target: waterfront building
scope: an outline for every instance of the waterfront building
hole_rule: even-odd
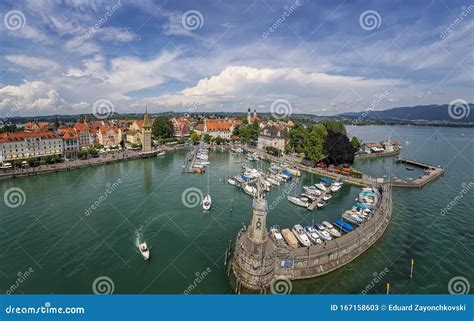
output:
[[[134,120],[130,126],[126,134],[126,141],[128,144],[135,145],[141,145],[142,143],[142,134],[143,120]]]
[[[78,140],[79,148],[81,149],[89,147],[95,145],[96,141],[96,136],[85,120],[84,123],[75,123],[73,127],[75,131],[78,136]]]
[[[286,144],[289,138],[284,134],[286,129],[285,126],[281,126],[277,124],[272,124],[264,127],[260,132],[258,137],[257,146],[258,149],[263,149],[268,146],[275,147],[283,152]]]
[[[230,139],[233,131],[234,130],[234,126],[233,122],[229,120],[219,119],[210,119],[206,118],[204,121],[204,125],[203,132],[205,134],[209,134],[212,138],[216,138],[219,137],[225,139]]]
[[[0,162],[16,160],[21,160],[31,158],[39,158],[47,156],[62,155],[63,151],[63,139],[58,135],[52,132],[18,132],[14,133],[8,133],[0,134]]]
[[[114,146],[116,146],[120,144],[122,140],[122,133],[120,129],[114,126],[106,126],[104,125],[100,127],[99,128],[96,135],[97,135],[97,142],[105,147]]]
[[[150,152],[152,149],[152,127],[153,123],[151,118],[147,112],[148,111],[145,111],[143,123],[141,133],[142,131],[142,152]]]
[[[59,134],[62,136],[63,142],[63,154],[65,158],[70,159],[77,159],[79,150],[79,138],[77,133],[74,128],[64,128],[59,130]]]

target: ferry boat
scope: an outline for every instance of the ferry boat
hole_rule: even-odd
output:
[[[145,242],[138,244],[138,248],[139,250],[141,255],[143,256],[144,260],[148,260],[150,256],[150,252],[146,242]]]
[[[333,238],[337,238],[341,236],[341,233],[335,229],[333,225],[326,221],[323,221],[322,224],[326,229],[328,232]]]
[[[316,245],[316,244],[320,244],[322,243],[321,239],[317,233],[315,228],[311,226],[305,226],[304,229],[305,232],[312,243]]]
[[[348,233],[353,231],[354,229],[351,225],[347,223],[342,221],[343,220],[338,220],[334,222],[333,225],[339,228],[345,232]]]
[[[303,228],[301,225],[297,224],[292,229],[292,231],[293,233],[300,243],[302,245],[306,247],[312,246],[311,245],[311,243],[308,237],[305,233]]]
[[[324,226],[319,224],[315,224],[315,228],[316,232],[321,238],[322,239],[326,241],[332,240],[332,238],[329,233],[325,228]]]
[[[294,204],[299,206],[307,208],[309,204],[307,201],[304,201],[299,198],[300,197],[288,196],[288,201],[289,201]]]

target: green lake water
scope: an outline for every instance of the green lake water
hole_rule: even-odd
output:
[[[229,176],[239,174],[242,161],[251,164],[241,156],[222,151],[210,151],[209,189],[213,199],[212,210],[204,214],[199,206],[189,208],[183,204],[183,193],[193,202],[192,191],[207,194],[208,175],[183,174],[182,170],[187,151],[177,151],[160,158],[131,161],[59,173],[0,181],[1,195],[12,188],[20,188],[25,194],[25,203],[13,209],[0,202],[0,291],[6,292],[26,270],[33,271],[16,288],[14,293],[92,293],[92,284],[98,277],[105,276],[112,280],[115,293],[183,293],[186,289],[191,293],[232,293],[224,266],[224,254],[228,240],[234,240],[243,223],[248,224],[251,218],[251,198],[225,181]],[[348,131],[367,141],[376,141],[388,137],[403,142],[402,155],[445,167],[447,171],[441,178],[421,189],[393,189],[394,209],[392,221],[385,234],[371,249],[343,268],[319,278],[293,282],[293,293],[359,293],[371,283],[369,293],[384,293],[386,280],[392,284],[392,293],[447,293],[448,280],[457,275],[473,280],[473,240],[474,188],[465,193],[444,216],[439,213],[463,191],[463,183],[474,182],[474,130],[448,128],[369,126],[365,127],[348,127]],[[360,188],[346,185],[324,210],[311,212],[288,203],[285,195],[302,191],[302,186],[318,182],[317,176],[304,173],[291,190],[289,184],[273,187],[267,198],[271,208],[266,224],[284,227],[327,220],[332,222],[353,205]],[[404,165],[395,164],[391,158],[358,161],[354,166],[372,176],[380,177],[385,175],[416,178],[420,171],[407,171]],[[151,248],[151,259],[145,262],[136,250],[137,240],[145,240]],[[414,280],[408,281],[409,261],[415,259]],[[374,281],[374,275],[384,270],[388,271]],[[94,203],[99,205],[91,210]]]

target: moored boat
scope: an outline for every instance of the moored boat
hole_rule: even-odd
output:
[[[299,198],[300,197],[288,196],[288,201],[289,201],[294,204],[299,206],[307,208],[309,204],[307,201],[304,201]]]
[[[209,194],[205,196],[202,202],[202,205],[203,209],[207,211],[208,210],[211,208],[212,200],[210,195]]]
[[[293,248],[298,248],[298,241],[293,232],[288,229],[283,229],[281,232],[282,235],[288,245]]]
[[[328,241],[332,239],[332,238],[329,233],[325,228],[323,225],[319,224],[315,224],[315,230],[316,232],[323,240]]]
[[[311,226],[305,226],[304,229],[305,232],[312,243],[316,245],[316,244],[320,244],[322,243],[321,239],[317,233],[315,228]]]
[[[302,246],[308,247],[311,246],[311,243],[302,226],[298,224],[296,224],[292,229],[292,231],[295,236],[298,240]]]
[[[322,224],[326,229],[330,235],[334,238],[340,237],[341,235],[341,233],[335,229],[333,225],[326,221],[323,221]]]
[[[320,183],[316,184],[314,186],[322,191],[326,191],[326,186],[325,188],[324,184]]]
[[[339,228],[343,231],[347,233],[352,232],[354,229],[351,225],[347,223],[342,221],[343,220],[337,220],[332,224],[335,226]]]

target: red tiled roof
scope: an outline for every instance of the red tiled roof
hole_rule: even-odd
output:
[[[23,139],[36,137],[44,139],[55,139],[62,138],[56,134],[52,132],[36,132],[32,133],[22,132],[18,132],[16,133],[6,133],[0,134],[0,143],[13,142],[23,141]]]
[[[231,125],[231,124],[229,121],[213,120],[206,119],[206,123],[207,131],[211,131],[209,132],[216,131],[230,131]]]

